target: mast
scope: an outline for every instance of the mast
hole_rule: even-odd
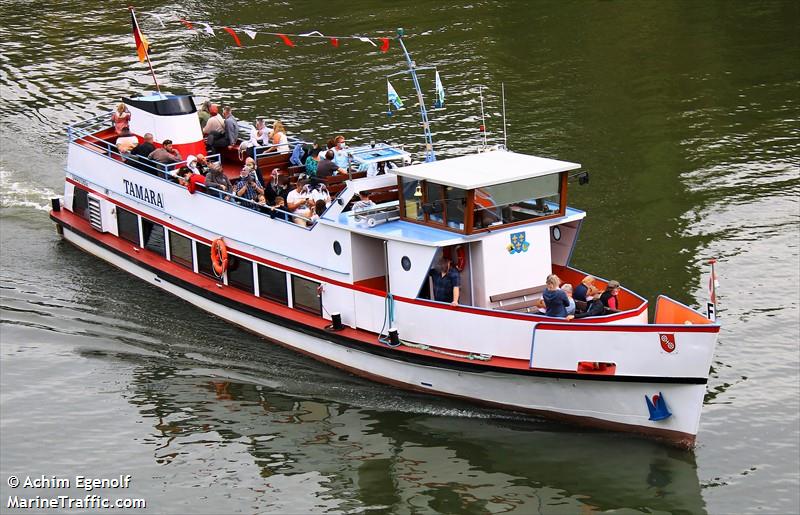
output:
[[[406,58],[412,80],[417,93],[424,135],[426,144],[425,157],[425,162],[432,162],[436,160],[432,141],[432,136],[422,93],[416,72],[416,64],[411,58],[403,42],[404,30],[401,28],[397,28],[397,38]]]

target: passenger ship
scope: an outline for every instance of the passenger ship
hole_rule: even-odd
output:
[[[334,201],[318,219],[304,226],[262,212],[244,200],[232,201],[202,188],[193,194],[173,179],[174,170],[186,163],[167,166],[144,159],[130,161],[116,151],[108,114],[70,126],[64,197],[53,201],[52,219],[65,240],[149,283],[264,338],[360,376],[400,387],[597,427],[649,435],[685,447],[694,446],[710,366],[720,326],[702,314],[663,295],[657,298],[653,323],[648,323],[648,301],[630,290],[620,289],[619,312],[568,321],[544,316],[535,307],[549,273],[577,286],[586,273],[569,265],[585,212],[566,205],[569,179],[581,165],[499,149],[442,160],[408,165],[408,153],[383,143],[350,149],[352,163],[381,167],[381,173],[352,172],[324,179]],[[139,139],[151,132],[157,142],[171,139],[184,157],[206,151],[192,96],[159,94],[123,100],[131,114],[130,129]],[[452,256],[461,274],[461,294],[458,306],[430,299],[428,279],[431,266],[443,255]],[[302,170],[289,164],[290,153],[256,147],[250,150],[264,173],[277,168],[294,181]],[[238,178],[242,163],[235,150],[207,157],[220,163],[228,177]],[[351,206],[362,191],[370,191],[377,205],[368,211],[354,213]]]

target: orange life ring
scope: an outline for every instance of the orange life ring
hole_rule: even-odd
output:
[[[216,238],[211,245],[211,254],[212,266],[215,274],[220,278],[226,272],[228,265],[228,255],[227,248],[222,238]]]

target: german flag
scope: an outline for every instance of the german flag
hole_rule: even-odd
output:
[[[140,31],[133,9],[130,9],[133,34],[134,38],[139,61],[141,62],[145,62],[149,48],[149,44],[147,39]]]

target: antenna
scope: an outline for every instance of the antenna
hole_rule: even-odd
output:
[[[482,85],[479,85],[480,103],[481,107],[481,111],[482,123],[480,128],[483,133],[483,147],[485,151],[487,144],[486,127],[485,118],[484,105],[482,91]]]
[[[507,142],[506,118],[505,102],[504,87],[504,83],[501,82],[502,103],[503,125],[504,148],[507,150],[508,149]]]

